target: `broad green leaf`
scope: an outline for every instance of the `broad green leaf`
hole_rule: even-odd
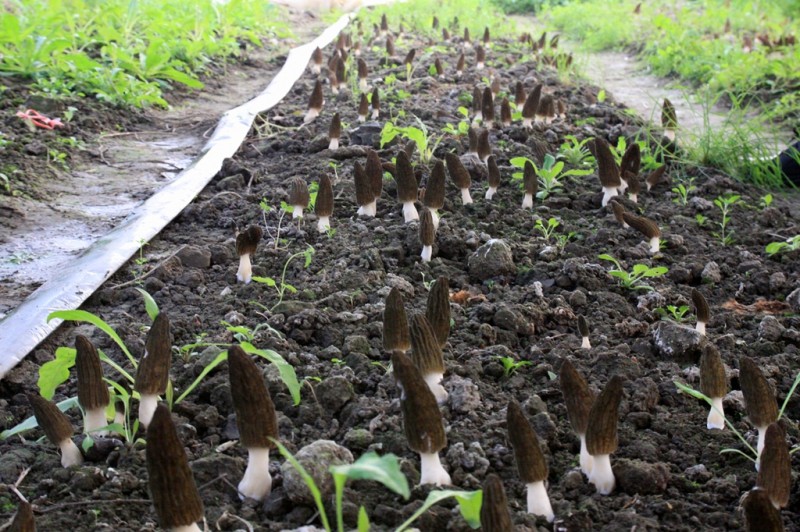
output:
[[[256,348],[248,342],[242,342],[240,345],[245,352],[258,355],[276,365],[282,380],[286,384],[293,399],[294,404],[297,405],[301,402],[300,391],[300,384],[297,379],[296,373],[293,367],[280,355],[276,352],[268,349],[262,350]]]
[[[646,265],[642,264],[637,264],[633,266],[632,271],[633,274],[639,276],[637,275],[645,274],[649,269],[650,268]]]
[[[31,416],[19,424],[11,428],[0,433],[0,440],[6,439],[12,436],[31,429],[36,428],[38,424],[35,417]],[[74,407],[78,407],[78,402],[77,397],[72,397],[55,404],[63,412]]]
[[[43,364],[39,369],[39,377],[37,383],[40,393],[45,399],[51,400],[58,386],[67,381],[70,375],[70,368],[75,365],[76,351],[74,348],[60,347],[56,350],[54,359]]]
[[[282,285],[286,291],[287,290],[293,294],[297,292],[297,289],[292,285],[288,283],[283,283]]]
[[[371,480],[379,482],[389,489],[407,499],[410,495],[410,489],[406,478],[400,469],[400,465],[397,456],[393,454],[379,455],[373,451],[364,454],[352,464],[331,466],[330,470],[334,477],[341,475],[349,479],[360,480]]]
[[[120,348],[125,354],[134,366],[137,366],[137,362],[116,332],[103,320],[97,316],[89,312],[82,310],[58,310],[50,313],[47,317],[47,322],[57,318],[66,321],[87,322],[93,324],[107,334]]]
[[[668,268],[662,266],[660,267],[650,268],[645,272],[644,277],[655,277],[663,275],[668,272]]]
[[[526,162],[531,160],[525,157],[514,157],[509,160],[510,164],[515,167],[522,168],[524,168]]]
[[[159,313],[159,308],[153,297],[149,293],[142,289],[137,287],[136,290],[142,295],[144,302],[146,311],[151,320],[154,321]]]
[[[364,506],[360,506],[359,510],[357,526],[357,532],[369,532],[370,528],[370,522],[366,510]]]
[[[607,273],[613,277],[614,277],[626,280],[630,279],[630,277],[628,273],[623,271],[616,270],[612,270]]]
[[[269,287],[274,287],[276,286],[276,282],[273,278],[269,277],[252,276],[252,280],[259,283],[267,285]]]
[[[766,246],[765,250],[767,254],[772,255],[779,253],[779,252],[789,245],[784,242],[772,242]]]
[[[454,496],[458,502],[460,512],[471,528],[478,528],[480,525],[480,510],[482,502],[482,490],[469,492],[456,490],[438,490],[431,491],[421,507],[407,520],[398,527],[395,532],[401,532],[407,528],[428,509],[440,501]]]

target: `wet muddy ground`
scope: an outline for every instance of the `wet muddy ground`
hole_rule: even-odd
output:
[[[275,127],[255,130],[232,162],[143,253],[143,259],[125,267],[83,306],[112,325],[136,357],[141,355],[149,322],[137,287],[148,291],[171,320],[175,355],[171,376],[179,394],[226,345],[239,340],[225,323],[245,327],[256,347],[274,349],[293,365],[303,383],[301,404],[295,406],[273,366],[263,368],[279,417],[280,439],[293,453],[319,439],[332,440],[357,456],[368,450],[398,454],[411,484],[419,480],[419,460],[404,441],[397,389],[382,347],[382,305],[390,287],[400,289],[410,313],[424,311],[429,282],[441,275],[450,278],[452,327],[445,353],[448,400],[442,408],[449,443],[441,458],[457,489],[478,489],[488,473],[498,473],[504,481],[515,525],[521,530],[741,529],[740,497],[756,483],[753,463],[737,454],[719,454],[724,448],[746,449],[730,430],[707,431],[705,405],[676,391],[675,378],[697,387],[696,355],[701,339],[663,318],[657,309],[690,304],[691,288],[701,290],[712,308],[707,338],[719,348],[730,375],[731,391],[724,401],[728,417],[753,445],[756,432],[746,418],[738,388],[738,357],[753,356],[783,401],[800,367],[799,251],[767,257],[764,246],[800,233],[798,198],[773,192],[773,203],[761,206],[765,191],[739,184],[711,169],[667,163],[671,184],[662,184],[623,205],[659,224],[665,241],[661,253],[652,256],[640,233],[620,227],[602,200],[596,173],[564,179],[564,187],[526,211],[509,159],[523,155],[540,163],[545,152],[555,154],[567,136],[634,139],[644,126],[613,101],[596,103],[597,87],[561,82],[553,69],[525,59],[517,42],[495,42],[488,53],[487,70],[474,72],[474,51],[466,50],[468,70],[458,79],[453,73],[461,44],[447,43],[434,51],[447,68],[442,80],[426,75],[434,55],[424,42],[405,35],[397,41],[398,57],[417,47],[413,80],[406,84],[404,66],[383,65],[383,42],[364,48],[372,83],[379,81],[383,106],[378,123],[360,125],[355,117],[359,94],[346,90],[334,96],[325,85],[325,107],[316,122],[299,128],[316,77],[308,72],[283,104],[264,117]],[[393,179],[386,177],[376,219],[356,217],[353,164],[366,158],[356,139],[367,139],[378,149],[376,133],[391,116],[401,125],[415,124],[414,115],[437,133],[447,122],[456,126],[475,86],[483,88],[490,69],[499,78],[501,91],[508,92],[519,79],[529,91],[536,83],[567,104],[567,116],[549,125],[496,127],[489,136],[504,181],[492,202],[482,199],[486,181],[472,181],[473,205],[462,207],[458,191],[450,183],[431,263],[421,263],[417,223],[404,224]],[[0,483],[14,483],[23,467],[33,468],[18,489],[32,501],[42,530],[155,529],[141,445],[122,447],[100,461],[62,470],[56,450],[35,432],[0,443]],[[211,524],[222,530],[239,530],[242,518],[258,530],[294,529],[319,522],[314,507],[286,484],[282,458],[272,454],[273,492],[265,503],[240,502],[235,489],[245,466],[246,450],[230,443],[238,439],[225,363],[216,369],[173,411]],[[578,439],[572,434],[556,375],[568,358],[598,391],[615,374],[625,378],[617,451],[611,456],[619,487],[611,496],[598,496],[577,468]],[[506,407],[511,397],[518,399],[538,434],[549,465],[549,492],[556,515],[555,526],[525,513],[524,485],[519,481],[506,433]],[[95,327],[64,326],[0,383],[1,429],[9,428],[31,414],[24,393],[35,390],[38,366],[52,358],[56,346],[73,344],[76,333],[86,334],[117,363],[128,364],[114,343]],[[376,530],[392,530],[418,508],[430,488],[415,488],[408,502],[372,482],[353,482],[345,492],[345,521],[354,528],[358,505],[364,505]],[[296,222],[280,210],[294,176],[312,184],[325,172],[333,179],[335,202],[331,233],[318,233],[313,213]],[[298,291],[282,297],[263,283],[236,283],[235,233],[254,223],[265,230],[254,260],[254,274],[288,282]],[[646,281],[654,291],[624,289],[607,273],[611,265],[597,256],[613,254],[628,271],[636,264],[668,267],[666,275]],[[425,531],[469,529],[452,504],[434,506],[416,525]],[[721,214],[713,199],[726,194],[740,195],[727,228],[733,241],[723,247],[718,236]],[[783,422],[791,447],[800,444],[800,400],[789,400]],[[335,110],[347,125],[341,149],[327,151],[327,129]],[[787,530],[800,530],[800,491],[795,483],[783,518]],[[466,152],[466,137],[446,134],[433,155]],[[593,348],[582,351],[576,330],[579,313],[589,320]],[[0,486],[0,520],[11,515],[17,499]],[[559,225],[548,239],[534,227],[552,217]],[[416,155],[413,160],[423,187],[431,168]],[[685,205],[671,189],[678,181],[692,187]],[[74,378],[56,392],[58,401],[76,394]],[[502,358],[531,362],[507,374]],[[378,150],[384,162],[396,156],[399,145]],[[310,265],[290,256],[314,247]]]

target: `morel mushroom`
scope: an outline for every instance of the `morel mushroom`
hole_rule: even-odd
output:
[[[359,88],[362,92],[366,92],[368,89],[368,67],[366,61],[363,59],[359,58],[357,64],[357,68],[359,84]]]
[[[451,485],[450,476],[442,465],[438,453],[446,447],[447,441],[442,418],[436,399],[417,368],[405,354],[399,351],[394,351],[391,357],[393,370],[401,392],[400,400],[405,434],[410,448],[420,454],[421,466],[420,484]]]
[[[555,100],[552,95],[548,94],[541,95],[541,96],[536,114],[536,120],[547,124],[551,124],[555,118],[556,112]]]
[[[648,174],[645,179],[647,190],[648,191],[659,184],[667,181],[666,171],[666,167],[667,166],[663,165]]]
[[[369,217],[375,217],[373,206],[375,198],[372,188],[371,182],[363,166],[357,160],[354,164],[354,181],[356,197],[356,201],[359,206],[357,214]]]
[[[84,430],[88,433],[93,433],[99,436],[105,436],[108,431],[98,431],[108,425],[105,412],[110,400],[108,389],[103,380],[103,370],[97,350],[88,338],[82,335],[77,335],[75,341],[76,355],[75,364],[77,369],[78,401],[84,413]]]
[[[426,309],[426,315],[435,335],[441,349],[445,348],[450,331],[450,321],[449,284],[448,278],[444,276],[440,276],[434,283],[428,294]]]
[[[478,135],[474,127],[468,127],[468,148],[467,155],[477,155],[478,151]]]
[[[143,428],[148,427],[158,404],[158,396],[166,392],[169,379],[169,373],[171,362],[170,322],[163,310],[156,317],[151,326],[146,339],[145,350],[138,366],[134,385],[134,390],[140,394],[139,415],[139,421]]]
[[[465,48],[471,48],[472,46],[469,29],[470,28],[466,27],[464,28],[463,37],[462,43],[464,47]]]
[[[622,157],[620,164],[620,173],[622,186],[620,187],[618,192],[622,194],[628,186],[628,180],[636,177],[639,173],[641,162],[641,150],[638,142],[632,142],[627,148]]]
[[[541,98],[542,84],[537,84],[526,99],[522,109],[523,127],[530,128],[532,125],[539,107],[540,99]]]
[[[384,351],[390,354],[397,352],[405,353],[411,348],[411,344],[409,326],[402,296],[396,287],[391,289],[385,300],[385,307],[383,315],[383,343]]]
[[[36,394],[28,394],[28,399],[33,409],[36,420],[50,442],[60,448],[61,454],[61,463],[64,468],[83,463],[83,457],[80,451],[71,438],[74,432],[73,426],[65,414],[52,402]]]
[[[331,121],[329,129],[329,143],[328,150],[336,150],[339,148],[339,144],[341,133],[341,122],[340,117],[338,112],[334,114],[334,115]]]
[[[501,180],[500,172],[496,162],[496,158],[492,155],[487,158],[488,180],[488,186],[484,199],[491,200],[499,187]]]
[[[739,379],[747,413],[750,420],[757,428],[758,432],[757,453],[759,457],[755,463],[758,470],[760,457],[764,444],[767,427],[778,420],[778,408],[774,394],[762,372],[753,360],[746,356],[742,356],[739,363],[740,368]]]
[[[707,420],[707,429],[724,429],[725,423],[724,416],[723,399],[728,390],[727,380],[724,365],[718,350],[713,344],[708,343],[704,346],[700,361],[700,386],[701,392],[711,399],[712,403]]]
[[[369,112],[369,107],[370,103],[368,98],[366,94],[362,92],[357,112],[358,122],[365,122],[367,116]]]
[[[403,214],[405,223],[419,219],[419,215],[414,203],[418,195],[418,186],[415,174],[413,168],[406,152],[401,150],[396,157],[396,177],[398,201],[403,205]]]
[[[515,104],[517,109],[521,109],[524,105],[526,101],[527,95],[523,84],[521,81],[517,81],[515,87]],[[538,101],[537,104],[538,107]]]
[[[622,380],[621,376],[615,375],[598,396],[589,412],[588,423],[586,433],[586,442],[587,450],[592,457],[591,471],[588,477],[589,482],[593,484],[601,495],[608,495],[613,491],[616,483],[610,460],[610,454],[616,450],[618,442],[617,438],[618,410],[623,395]]]
[[[671,141],[674,141],[677,128],[678,125],[676,112],[674,106],[669,99],[665,98],[662,105],[661,122],[665,132],[665,137]]]
[[[310,200],[310,194],[307,186],[304,180],[300,177],[294,177],[290,185],[289,202],[293,209],[292,218],[303,218],[304,209],[306,209]]]
[[[501,103],[500,109],[501,123],[503,127],[507,127],[511,126],[512,122],[512,113],[509,100],[506,96]]]
[[[591,345],[589,337],[589,327],[588,323],[586,319],[583,315],[578,315],[578,329],[582,339],[581,348],[584,349],[591,349]]]
[[[701,292],[693,288],[691,294],[692,301],[695,308],[696,318],[696,331],[703,335],[706,333],[706,326],[709,320],[710,314],[710,310],[707,301]]]
[[[176,532],[201,532],[196,522],[203,519],[203,505],[184,451],[184,447],[178,436],[177,431],[169,411],[165,405],[161,404],[155,410],[151,424],[147,431],[146,461],[148,474],[148,482],[152,500],[161,527]]]
[[[394,44],[394,40],[391,36],[387,36],[385,44],[385,49],[387,57],[391,59],[396,56],[396,52]]]
[[[614,158],[607,141],[599,137],[594,140],[595,155],[598,165],[598,177],[602,186],[603,194],[601,204],[604,208],[611,198],[618,195],[618,189],[621,185],[619,168]]]
[[[380,30],[379,35],[383,36],[387,35],[388,31],[388,22],[386,14],[384,13],[381,18],[380,26]]]
[[[746,525],[747,532],[784,532],[784,528],[782,519],[779,510],[775,508],[765,490],[758,488],[753,488],[746,496],[744,500],[743,505],[745,511]]]
[[[428,386],[436,398],[438,404],[443,404],[446,400],[448,395],[441,383],[445,371],[445,367],[441,347],[434,331],[426,316],[422,314],[412,316],[410,323],[410,333],[412,349],[412,360],[419,370]]]
[[[522,208],[533,208],[533,202],[538,190],[538,179],[533,165],[530,160],[526,160],[524,165],[523,176],[524,195],[522,203]]]
[[[482,532],[511,532],[514,530],[506,494],[502,481],[498,475],[491,473],[487,477],[483,485],[483,499],[480,511],[480,524]]]
[[[365,170],[370,186],[373,195],[373,199],[369,206],[372,217],[377,215],[377,202],[380,198],[382,192],[383,182],[383,168],[380,157],[376,151],[368,148]]]
[[[250,283],[252,278],[252,271],[251,258],[255,253],[258,245],[263,235],[263,231],[259,226],[251,225],[244,231],[238,234],[236,238],[236,248],[239,259],[239,264],[236,276],[237,280],[246,284]]]
[[[608,203],[611,205],[612,211],[616,221],[624,228],[628,228],[629,226],[625,220],[625,216],[626,211],[623,205],[619,201],[613,200]]]
[[[333,212],[334,202],[334,198],[332,188],[332,184],[329,176],[323,173],[319,180],[319,185],[317,197],[315,205],[315,213],[318,217],[317,228],[320,233],[326,233],[330,228],[330,218]]]
[[[792,479],[791,474],[791,459],[784,431],[778,423],[771,423],[766,430],[764,447],[761,456],[761,463],[757,478],[756,486],[765,490],[775,508],[780,509],[788,505],[790,495]]]
[[[489,129],[481,129],[478,135],[477,154],[480,160],[485,164],[488,158],[492,153],[489,137]]]
[[[267,497],[271,490],[272,481],[269,471],[269,452],[275,445],[272,439],[278,439],[278,424],[274,405],[259,368],[240,346],[232,345],[228,351],[229,378],[232,399],[241,443],[248,449],[248,464],[238,488],[241,499],[248,498],[260,501]]]
[[[483,119],[483,113],[482,115],[483,107],[483,94],[479,88],[475,87],[473,90],[472,108],[473,112],[473,124],[475,124]]]
[[[460,189],[462,204],[467,205],[473,202],[471,197],[469,188],[471,184],[471,178],[469,173],[457,155],[453,153],[447,153],[445,157],[448,171],[455,185]]]
[[[485,50],[482,46],[478,45],[475,49],[476,55],[476,63],[475,70],[482,70],[485,65],[485,56],[486,58]]]
[[[485,27],[484,33],[483,36],[483,42],[484,46],[490,46],[491,42],[490,32],[488,27]]]
[[[486,87],[483,92],[481,100],[481,114],[483,126],[487,129],[492,129],[495,117],[494,112],[494,98],[490,87]]]
[[[380,93],[378,87],[375,87],[373,90],[371,100],[372,112],[371,119],[376,121],[379,117],[380,113]]]
[[[308,109],[303,121],[304,124],[308,124],[318,117],[322,109],[324,101],[323,95],[322,86],[319,80],[317,80],[313,89],[309,100]]]
[[[580,466],[582,471],[587,477],[591,474],[592,464],[592,458],[587,449],[585,437],[589,419],[589,415],[594,399],[594,395],[591,391],[586,381],[574,367],[568,359],[563,361],[559,375],[560,384],[568,415],[573,430],[580,440]]]
[[[440,79],[444,77],[444,69],[440,59],[436,57],[434,62],[434,66],[436,73],[437,77]]]
[[[445,183],[446,179],[444,163],[440,160],[436,160],[427,183],[423,202],[430,212],[432,217],[434,229],[438,229],[440,218],[438,210],[444,207],[445,193]]]
[[[422,262],[429,262],[432,257],[432,251],[435,240],[435,234],[436,230],[430,209],[425,208],[420,219],[419,237],[422,245],[421,258]]]
[[[22,500],[19,505],[13,520],[6,532],[36,532],[36,526],[32,506],[28,501]]]
[[[456,77],[458,77],[462,76],[465,65],[465,54],[461,53],[458,60],[457,59],[456,72]],[[442,30],[446,32],[446,29]]]
[[[642,216],[638,216],[628,212],[623,212],[623,218],[624,222],[634,229],[642,233],[645,237],[649,239],[650,253],[658,253],[660,249],[660,242],[661,232],[658,226],[654,221]]]
[[[316,75],[320,74],[323,62],[323,54],[322,50],[318,47],[316,47],[312,54],[311,72]]]
[[[507,413],[507,423],[508,437],[513,449],[518,472],[527,489],[527,512],[536,515],[544,516],[551,523],[554,519],[554,515],[545,484],[548,474],[548,466],[540,446],[537,435],[516,400],[512,399],[508,404]]]

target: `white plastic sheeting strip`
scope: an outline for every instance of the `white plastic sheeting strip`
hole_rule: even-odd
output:
[[[223,160],[233,155],[239,148],[257,115],[277,105],[286,95],[304,72],[315,48],[327,46],[347,25],[354,15],[346,14],[311,42],[291,50],[282,68],[260,95],[224,114],[210,139],[203,148],[200,156],[173,181],[154,194],[119,225],[97,241],[78,257],[59,271],[58,276],[46,282],[5,318],[0,323],[0,379],[4,376],[44,339],[59,326],[62,320],[45,321],[51,311],[77,308],[139,250],[138,242],[151,240],[199,194],[221,167]]]

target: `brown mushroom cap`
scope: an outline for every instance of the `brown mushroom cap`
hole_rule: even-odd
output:
[[[20,501],[17,511],[11,524],[7,531],[8,532],[35,532],[36,528],[32,505],[27,501]]]
[[[404,64],[406,65],[410,65],[412,64],[415,57],[416,51],[415,49],[411,49],[407,54],[404,60]]]
[[[519,404],[514,398],[510,400],[507,410],[507,425],[508,437],[513,449],[519,475],[523,483],[527,484],[546,480],[548,475],[548,466],[541,449],[537,435],[522,410]]]
[[[165,392],[168,384],[171,361],[170,323],[166,314],[162,311],[155,318],[147,335],[144,354],[140,360],[135,379],[134,390],[145,395],[159,395]]]
[[[424,199],[424,205],[431,209],[439,209],[443,208],[445,199],[445,186],[446,176],[444,163],[440,160],[436,160],[427,183]]]
[[[103,370],[97,350],[88,338],[82,335],[77,335],[75,340],[78,389],[78,400],[83,410],[92,410],[106,406],[110,401],[108,389],[103,380]]]
[[[460,72],[464,70],[465,64],[465,57],[464,53],[461,53],[457,62],[456,69],[456,70]],[[443,33],[444,32],[448,31],[445,29],[443,29]],[[449,37],[445,37],[446,40]]]
[[[526,99],[522,109],[522,114],[523,118],[529,119],[533,119],[539,107],[540,97],[541,99],[542,84],[537,84]]]
[[[447,446],[447,441],[442,418],[434,395],[424,380],[420,371],[405,354],[399,351],[394,351],[391,356],[393,371],[398,382],[402,386],[401,403],[401,408],[403,415],[404,432],[408,441],[409,448],[418,453],[437,453]]]
[[[310,96],[309,101],[308,108],[309,110],[313,109],[318,111],[322,109],[324,100],[323,95],[322,86],[319,80],[317,80]]]
[[[448,171],[455,185],[460,189],[469,188],[471,184],[471,178],[469,173],[457,155],[453,153],[447,153],[445,156],[446,163]]]
[[[698,322],[708,323],[710,316],[710,310],[706,299],[702,293],[696,289],[694,287],[691,292],[691,298],[694,306]]]
[[[369,100],[366,93],[361,92],[360,100],[357,112],[358,116],[364,116],[368,114],[369,106],[370,105]]]
[[[489,28],[487,27],[486,26],[484,32],[483,37],[483,41],[484,43],[488,43],[491,41]]]
[[[383,31],[388,31],[388,23],[386,14],[384,13],[381,18],[380,29]]]
[[[383,315],[383,346],[385,351],[389,353],[396,351],[405,352],[411,349],[410,333],[408,321],[402,296],[396,287],[391,289],[385,301],[385,307]]]
[[[468,153],[477,153],[478,149],[478,137],[477,133],[475,129],[469,126],[468,133]]]
[[[597,137],[594,142],[594,147],[595,155],[598,165],[598,177],[603,187],[615,188],[621,186],[620,173],[619,168],[614,158],[607,141],[601,137]]]
[[[629,226],[638,231],[648,238],[661,237],[661,232],[657,224],[653,221],[645,217],[636,215],[628,212],[623,212],[622,215],[623,219]]]
[[[203,519],[203,504],[187,461],[183,445],[179,438],[170,413],[165,405],[159,403],[147,431],[146,459],[148,475],[148,482],[152,500],[162,528],[169,529],[191,525]]]
[[[641,162],[641,150],[638,142],[632,142],[627,148],[621,160],[620,167],[620,171],[623,176],[628,174],[635,176],[639,174]]]
[[[666,173],[666,165],[663,165],[648,174],[645,179],[645,181],[648,185],[649,190],[654,187],[663,182],[667,182]]]
[[[442,374],[446,371],[441,348],[431,325],[427,318],[424,314],[415,314],[410,321],[410,333],[412,348],[412,360],[419,369],[423,376],[432,373],[438,373]]]
[[[449,280],[446,276],[441,276],[435,281],[428,294],[426,309],[426,316],[431,326],[438,341],[440,348],[444,349],[450,333],[450,321]]]
[[[702,393],[711,398],[722,398],[727,394],[728,386],[724,365],[718,349],[709,342],[704,345],[700,360],[700,389]]]
[[[481,45],[475,46],[476,60],[477,63],[481,63],[485,62],[486,57],[485,50]]]
[[[361,79],[366,79],[368,76],[368,68],[367,64],[365,60],[360,57],[357,62],[358,76]]]
[[[739,379],[747,413],[750,420],[756,427],[765,427],[777,421],[778,411],[777,403],[773,392],[762,372],[753,360],[746,356],[741,356],[739,362],[740,370]]]
[[[258,225],[251,225],[244,231],[237,235],[236,240],[237,255],[241,256],[245,254],[251,255],[255,254],[258,245],[263,236],[263,230]]]
[[[380,92],[377,86],[373,90],[371,100],[371,105],[373,110],[380,110]]]
[[[538,108],[536,114],[541,116],[550,117],[555,117],[555,102],[553,96],[549,94],[545,94],[541,95]]]
[[[323,54],[322,50],[318,47],[316,47],[312,54],[312,59],[315,65],[322,65],[323,61]]]
[[[337,60],[335,68],[336,76],[338,83],[341,84],[346,82],[347,78],[346,68],[344,59],[340,56]]]
[[[521,81],[517,81],[515,88],[515,105],[519,108],[524,105],[527,97],[523,83]],[[537,104],[538,107],[538,101]]]
[[[628,189],[629,194],[634,195],[638,195],[641,191],[641,181],[638,175],[632,174],[629,172],[625,172],[622,176],[626,181],[628,185]]]
[[[746,528],[747,532],[783,532],[784,528],[782,518],[779,510],[774,507],[766,491],[758,488],[753,488],[746,496],[743,503],[747,524]]]
[[[482,93],[478,87],[473,87],[473,94],[472,107],[474,113],[482,112],[483,103],[481,98],[483,98]]]
[[[618,442],[617,438],[618,410],[623,395],[622,380],[620,376],[614,375],[603,390],[598,396],[589,412],[589,418],[585,437],[588,452],[592,455],[604,455],[613,453],[616,449]]]
[[[538,179],[533,165],[530,160],[526,160],[524,165],[523,174],[523,183],[526,194],[530,194],[536,196],[538,189]]]
[[[275,444],[270,440],[279,438],[277,417],[274,405],[258,365],[244,351],[239,345],[233,345],[228,350],[229,377],[232,400],[235,412],[241,443],[248,448],[274,448]]]
[[[509,100],[506,96],[501,103],[500,109],[501,121],[504,124],[509,124],[512,120],[512,113]]]
[[[495,159],[494,155],[490,155],[487,160],[488,178],[489,185],[496,188],[501,184],[501,179],[500,172]]]
[[[773,504],[780,509],[788,505],[791,489],[791,459],[784,431],[778,423],[772,423],[767,427],[764,446],[760,456],[760,466],[757,479],[756,486],[765,490]]]
[[[612,199],[609,203],[615,218],[618,223],[623,224],[627,223],[624,217],[626,211],[623,205],[619,201],[615,201]]]
[[[385,46],[386,54],[390,57],[394,57],[396,53],[394,44],[394,40],[391,36],[387,36]]]
[[[588,337],[590,332],[588,323],[586,319],[583,315],[578,315],[578,329],[581,337]]]
[[[420,241],[423,246],[433,246],[435,239],[435,232],[436,230],[434,224],[431,210],[425,207],[420,215],[420,222],[419,235]]]
[[[581,435],[586,434],[589,417],[589,413],[595,398],[586,381],[576,369],[570,361],[565,359],[560,370],[559,377],[562,394],[565,402],[569,419],[575,433]]]
[[[493,94],[490,87],[486,87],[483,92],[481,100],[481,105],[482,117],[483,123],[492,123],[494,120],[494,99]]]
[[[372,188],[372,184],[360,162],[356,161],[354,164],[354,181],[356,197],[356,201],[360,207],[372,202],[375,198]]]
[[[292,179],[290,186],[289,199],[289,203],[294,206],[299,206],[305,209],[307,207],[310,200],[310,194],[306,182],[300,177],[296,177]]]
[[[63,441],[71,438],[74,432],[74,428],[65,414],[52,402],[37,394],[29,393],[27,396],[32,407],[38,424],[42,429],[50,442],[55,445],[60,445]]]
[[[327,217],[332,216],[334,204],[334,197],[332,189],[332,184],[330,178],[327,174],[323,173],[320,177],[319,182],[319,186],[315,206],[315,214],[320,217]]]
[[[418,186],[414,170],[408,157],[405,151],[401,150],[396,157],[396,177],[398,201],[403,203],[416,201],[418,194]]]
[[[480,515],[481,530],[484,532],[511,532],[514,530],[509,507],[506,495],[502,481],[498,475],[493,473],[488,475],[483,485],[483,501],[481,506]]]
[[[489,137],[489,129],[484,128],[479,131],[478,138],[477,153],[480,159],[484,160],[491,155],[491,147]]]
[[[380,197],[383,185],[383,169],[381,159],[377,152],[371,149],[368,149],[365,170],[375,199],[381,198]]]
[[[662,126],[666,129],[677,129],[677,117],[676,112],[674,106],[669,99],[665,98],[662,105],[662,111],[661,118]]]
[[[329,129],[329,139],[339,139],[341,136],[341,122],[340,117],[337,111],[332,118]]]

